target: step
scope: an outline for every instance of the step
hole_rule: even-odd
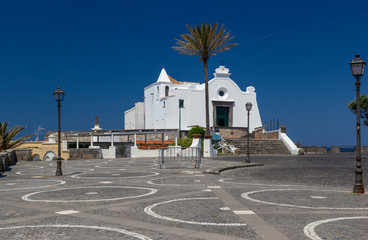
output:
[[[286,154],[290,155],[291,154],[284,143],[280,140],[262,140],[250,139],[249,142],[249,149],[251,154]],[[226,141],[230,144],[235,146],[235,147],[240,149],[242,153],[246,153],[247,148],[248,144],[248,140],[243,138],[244,139],[229,139]]]

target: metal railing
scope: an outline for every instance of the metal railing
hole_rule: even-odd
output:
[[[165,162],[184,161],[194,161],[194,168],[201,168],[201,149],[195,147],[183,148],[179,146],[178,147],[174,147],[162,148],[159,150],[159,169],[165,169]]]
[[[265,132],[277,131],[279,128],[280,123],[278,117],[275,121],[275,119],[269,121],[265,121],[264,124]]]

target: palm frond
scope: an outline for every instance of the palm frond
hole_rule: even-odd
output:
[[[14,126],[8,130],[8,122],[5,122],[1,123],[0,121],[0,151],[17,147],[18,146],[25,140],[33,136],[34,135],[28,135],[15,140],[13,140],[20,132],[26,128],[27,127],[15,126]]]
[[[202,23],[201,25],[196,25],[193,27],[187,25],[187,28],[190,34],[183,34],[179,36],[183,39],[175,39],[177,45],[172,48],[176,50],[181,54],[200,56],[200,60],[208,60],[211,56],[215,56],[217,53],[229,50],[232,47],[238,45],[237,43],[233,43],[229,44],[229,42],[235,37],[230,34],[223,25],[219,28],[217,23],[213,24],[214,25]]]

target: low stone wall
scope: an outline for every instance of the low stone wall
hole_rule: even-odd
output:
[[[368,146],[361,146],[361,152],[364,153],[368,152]],[[356,152],[356,147],[354,149]]]
[[[71,149],[69,150],[70,158],[69,158],[70,160],[87,159],[102,159],[102,153],[101,149],[94,148],[92,149]]]
[[[29,149],[18,149],[13,151],[15,151],[15,153],[17,161],[30,161],[32,158],[32,151]]]
[[[247,134],[247,128],[241,127],[216,127],[221,136],[226,139],[237,139],[245,137]]]
[[[14,165],[19,161],[27,161],[31,160],[31,151],[29,150],[21,150],[9,149],[11,150],[6,150],[2,152],[0,152],[0,172],[4,172],[10,170],[10,166]]]
[[[264,140],[275,140],[279,139],[279,131],[266,132],[258,131],[256,132],[254,132],[254,137],[255,139]]]
[[[11,149],[12,150],[7,150],[3,151],[8,155],[8,158],[9,166],[15,165],[18,160],[17,157],[15,150]]]
[[[300,149],[301,147],[304,151],[304,154],[327,154],[327,147],[323,146],[301,146]]]
[[[0,155],[0,175],[1,177],[2,173],[9,170],[9,158],[7,153],[3,152],[1,152]]]
[[[331,146],[330,154],[331,152],[332,154],[335,153],[340,153],[341,151],[340,150],[340,146]]]

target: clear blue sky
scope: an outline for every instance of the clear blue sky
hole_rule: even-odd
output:
[[[234,81],[244,90],[252,84],[256,89],[262,121],[279,118],[281,123],[287,126],[287,132],[290,138],[305,145],[332,145],[355,144],[355,116],[345,106],[355,98],[355,84],[348,64],[357,52],[368,62],[368,4],[367,0],[249,1],[216,0],[174,1],[76,1],[21,1],[0,1],[0,98],[1,104],[0,121],[8,121],[10,125],[20,125],[29,127],[23,133],[32,134],[40,126],[53,131],[57,131],[57,106],[52,94],[59,84],[66,94],[62,104],[62,130],[89,130],[92,126],[96,115],[100,116],[101,127],[105,129],[121,129],[123,125],[123,112],[133,106],[134,102],[143,101],[143,88],[156,81],[163,65],[169,75],[180,81],[204,82],[202,63],[194,56],[179,55],[171,48],[180,34],[187,33],[186,24],[222,23],[236,36],[233,41],[239,45],[210,59],[209,66],[210,77],[222,60],[230,70]],[[368,74],[362,78],[362,93],[368,93]],[[362,138],[363,144],[368,145],[368,127],[363,127]]]

